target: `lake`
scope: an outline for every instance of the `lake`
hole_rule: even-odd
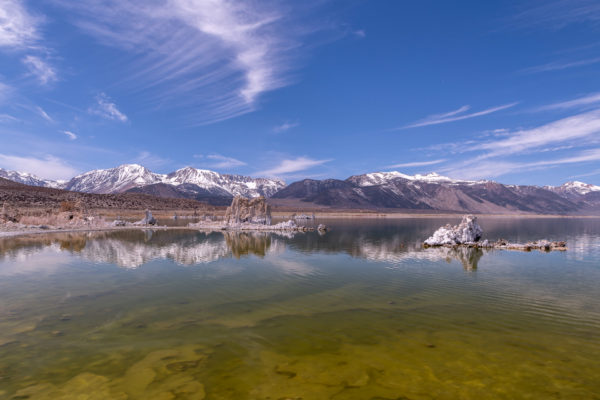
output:
[[[321,236],[318,232],[276,234],[186,231],[125,231],[39,235],[0,239],[0,399],[519,399],[600,399],[600,219],[522,218],[479,218],[486,238],[525,241],[535,239],[567,240],[569,251],[550,253],[438,248],[422,249],[421,242],[440,226],[457,218],[325,220],[332,230]]]

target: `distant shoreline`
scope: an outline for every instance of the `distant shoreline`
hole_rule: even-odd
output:
[[[315,218],[337,218],[344,219],[348,218],[375,219],[400,219],[423,218],[460,218],[465,215],[470,214],[477,217],[494,218],[567,218],[571,219],[582,218],[600,218],[600,215],[564,215],[552,214],[548,215],[544,214],[486,214],[464,213],[397,213],[357,212],[314,212]],[[291,215],[290,213],[275,211],[271,214],[276,218],[284,218]]]
[[[172,230],[179,230],[211,232],[217,232],[222,230],[206,227],[207,228],[183,226],[109,226],[92,228],[88,227],[82,228],[63,228],[43,229],[27,228],[20,230],[10,230],[8,231],[0,230],[0,240],[7,238],[12,238],[18,236],[63,233],[75,233],[125,231],[132,230],[136,231],[145,230],[161,231]],[[424,218],[430,219],[437,218],[461,218],[465,213],[427,214],[381,213],[360,213],[338,212],[329,212],[327,213],[315,213],[315,219],[333,219],[348,220],[352,219],[369,220],[419,219]],[[483,218],[508,218],[513,219],[517,218],[534,219],[600,219],[600,216],[545,215],[537,214],[475,214],[475,216]],[[279,219],[285,219],[289,217],[290,213],[274,212],[273,217]],[[257,232],[272,232],[268,230],[257,230]],[[251,230],[242,230],[239,232],[248,232]]]

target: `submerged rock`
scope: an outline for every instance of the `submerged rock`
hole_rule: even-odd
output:
[[[425,244],[430,246],[451,245],[455,245],[471,243],[476,243],[481,239],[483,231],[477,222],[477,217],[470,215],[465,215],[460,224],[455,226],[447,225],[438,229],[432,236],[425,240]]]

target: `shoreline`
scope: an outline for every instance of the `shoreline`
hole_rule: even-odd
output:
[[[120,227],[112,226],[106,226],[108,227],[84,228],[68,228],[62,229],[58,228],[52,229],[23,230],[5,231],[0,231],[0,240],[6,238],[11,238],[17,236],[64,233],[86,233],[91,232],[114,231],[139,230],[188,230],[197,231],[201,229],[191,228],[187,226],[118,226]]]
[[[0,239],[9,238],[17,236],[63,233],[80,233],[106,231],[145,230],[183,230],[208,232],[227,231],[241,231],[248,232],[252,231],[263,232],[271,232],[288,231],[284,229],[271,229],[267,228],[253,229],[251,226],[246,229],[225,229],[221,226],[192,226],[144,225],[142,226],[108,226],[100,227],[60,228],[42,229],[28,228],[13,230],[0,230]],[[464,214],[453,213],[437,214],[373,213],[362,213],[331,212],[327,213],[315,213],[315,219],[310,221],[315,221],[321,219],[329,219],[350,220],[354,219],[367,220],[382,220],[450,218],[461,218]],[[513,219],[517,218],[534,219],[600,219],[600,216],[574,215],[550,215],[528,214],[477,214],[477,217],[484,218],[508,218]],[[273,217],[279,219],[286,219],[290,214],[274,211]],[[300,228],[297,232],[304,232]]]
[[[442,213],[438,214],[426,213],[364,213],[338,212],[320,213],[315,212],[315,219],[348,219],[352,218],[373,219],[403,219],[426,218],[462,218],[466,213]],[[559,218],[574,219],[579,218],[600,219],[600,215],[567,215],[553,214],[549,215],[541,214],[470,214],[484,218],[529,218],[533,219],[554,218]],[[274,211],[272,214],[274,218],[288,218],[291,214]]]

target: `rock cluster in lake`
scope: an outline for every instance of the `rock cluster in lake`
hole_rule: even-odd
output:
[[[448,224],[440,228],[430,237],[424,241],[424,247],[438,247],[442,246],[449,247],[466,247],[528,251],[536,249],[546,251],[558,250],[561,251],[567,250],[566,242],[562,241],[536,240],[524,243],[511,243],[504,239],[500,239],[495,242],[490,242],[488,239],[481,241],[483,231],[477,222],[477,218],[471,215],[467,215],[462,218],[461,223],[455,226]]]
[[[455,226],[447,225],[438,229],[433,235],[424,242],[427,245],[433,246],[440,245],[457,245],[477,242],[481,239],[483,231],[477,222],[477,217],[470,215],[465,215],[462,220],[461,223]]]
[[[153,216],[151,211],[147,209],[146,211],[145,209],[145,217],[140,220],[134,223],[136,225],[156,225],[157,221]]]
[[[261,196],[253,199],[248,199],[237,195],[233,200],[231,204],[227,209],[225,215],[225,221],[227,224],[234,223],[247,223],[267,225],[271,225],[271,208],[264,197]]]

